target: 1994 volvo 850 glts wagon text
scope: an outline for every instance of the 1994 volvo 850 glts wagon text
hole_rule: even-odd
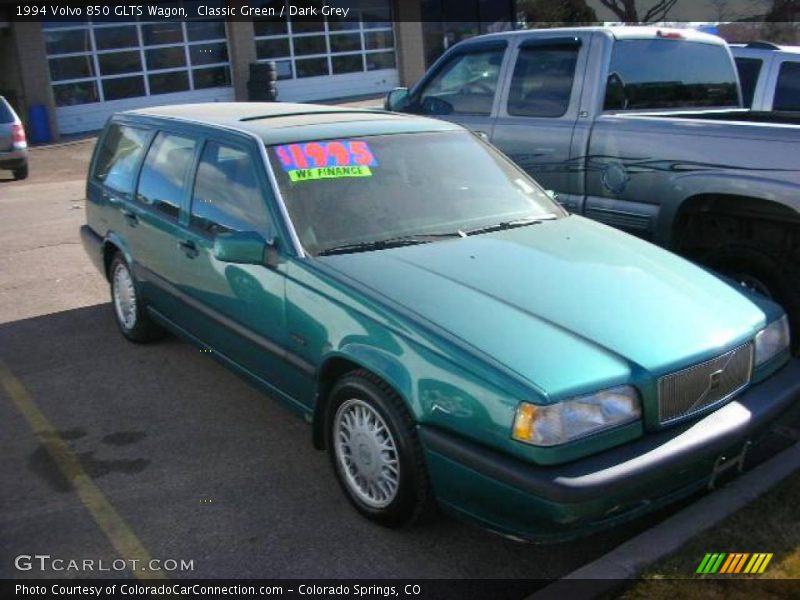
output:
[[[390,526],[408,525],[437,506],[501,533],[538,541],[581,535],[665,504],[714,482],[725,456],[731,465],[800,394],[800,363],[790,359],[787,317],[774,302],[742,291],[683,259],[622,232],[565,212],[528,176],[494,148],[458,125],[409,115],[294,104],[212,104],[146,109],[114,116],[97,144],[87,186],[87,222],[81,234],[88,253],[110,282],[114,311],[122,335],[137,343],[156,339],[165,328],[202,347],[310,421],[314,445],[329,452],[335,475],[352,504],[366,517]]]

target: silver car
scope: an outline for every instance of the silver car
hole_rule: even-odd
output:
[[[11,170],[15,180],[27,179],[28,171],[27,140],[24,128],[19,118],[11,106],[4,97],[0,95],[0,170]]]

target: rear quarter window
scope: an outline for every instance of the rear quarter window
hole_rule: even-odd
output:
[[[112,123],[108,127],[99,148],[93,176],[95,180],[117,191],[130,194],[132,190],[137,167],[150,134],[147,130]]]

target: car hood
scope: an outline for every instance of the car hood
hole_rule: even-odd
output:
[[[512,230],[389,250],[348,254],[320,258],[329,266],[437,326],[531,382],[552,398],[587,391],[643,375],[642,370],[657,376],[709,358],[752,337],[767,322],[764,311],[726,283],[689,262],[627,234],[577,216],[572,216]]]

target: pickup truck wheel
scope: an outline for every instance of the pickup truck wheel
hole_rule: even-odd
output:
[[[782,266],[779,255],[770,253],[767,248],[761,249],[746,245],[730,245],[713,252],[707,257],[706,262],[713,268],[739,282],[743,287],[766,296],[781,305],[787,312],[792,333],[792,346],[795,353],[800,352],[800,274],[797,266]]]
[[[113,258],[109,270],[112,303],[117,324],[123,335],[132,342],[141,343],[152,341],[163,337],[164,331],[149,319],[139,293],[137,284],[129,266],[123,255],[118,252]]]
[[[23,165],[23,166],[13,170],[12,173],[14,180],[23,180],[27,178],[29,173],[28,164]]]
[[[432,513],[434,504],[421,449],[412,418],[402,400],[389,386],[367,371],[360,370],[344,376],[333,388],[327,410],[327,446],[334,471],[341,486],[350,501],[362,515],[382,525],[392,527],[407,526]]]

